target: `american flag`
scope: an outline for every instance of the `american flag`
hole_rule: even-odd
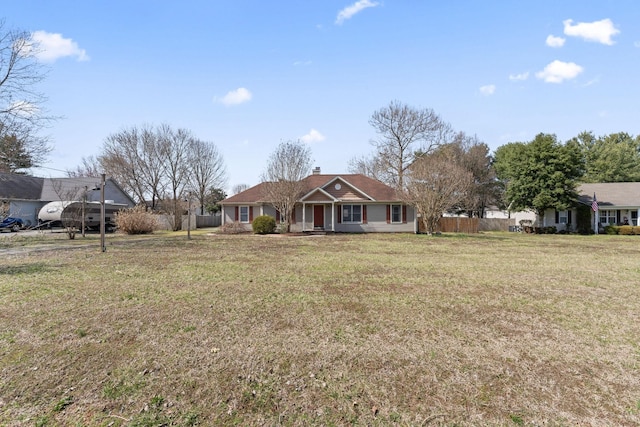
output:
[[[593,211],[596,212],[600,209],[599,208],[598,203],[596,198],[596,194],[594,192],[593,200],[591,206]]]

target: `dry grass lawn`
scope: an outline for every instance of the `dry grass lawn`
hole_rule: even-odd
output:
[[[561,236],[496,233],[475,236],[373,235],[339,235],[304,237],[195,235],[190,242],[182,235],[167,234],[138,240],[110,236],[107,252],[75,242],[59,241],[58,245],[76,245],[74,249],[5,254],[14,248],[39,242],[2,242],[0,272],[0,425],[14,426],[365,425],[467,426],[488,425],[611,426],[640,425],[640,238],[633,236]]]

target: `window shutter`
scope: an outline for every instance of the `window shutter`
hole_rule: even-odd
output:
[[[572,224],[572,211],[570,210],[568,210],[568,217],[567,222],[568,224]]]
[[[555,212],[555,224],[558,224],[559,222],[559,213],[557,209]]]
[[[276,223],[280,223],[280,214],[279,210],[276,209]]]
[[[366,224],[367,222],[367,205],[363,205],[362,208],[362,222]]]
[[[402,221],[403,223],[407,223],[407,207],[408,206],[404,205],[402,207]]]
[[[342,209],[341,205],[336,205],[337,213],[337,215],[338,223],[342,223]]]
[[[253,219],[253,211],[254,207],[252,206],[250,206],[249,209],[249,222],[252,223]]]
[[[239,207],[237,206],[235,206],[235,216],[234,220],[237,221],[239,221]]]
[[[618,210],[616,212],[616,224],[620,224],[621,223],[621,219],[620,216],[621,212],[622,211]]]
[[[386,222],[389,224],[391,221],[391,205],[386,205]]]
[[[295,206],[294,206],[291,212],[291,224],[295,224],[296,223],[296,219]]]

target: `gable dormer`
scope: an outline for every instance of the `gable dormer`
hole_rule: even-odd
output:
[[[374,199],[341,177],[337,176],[322,187],[323,190],[334,198],[340,201],[369,201]]]

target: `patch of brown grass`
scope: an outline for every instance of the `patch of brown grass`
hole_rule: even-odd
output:
[[[541,236],[503,233],[474,236],[352,235],[278,239],[252,235],[195,235],[191,241],[168,234],[111,247],[103,254],[94,248],[8,257],[0,268],[0,425],[151,425],[230,425],[345,425],[634,425],[640,422],[639,330],[640,296],[637,240],[620,236]]]

